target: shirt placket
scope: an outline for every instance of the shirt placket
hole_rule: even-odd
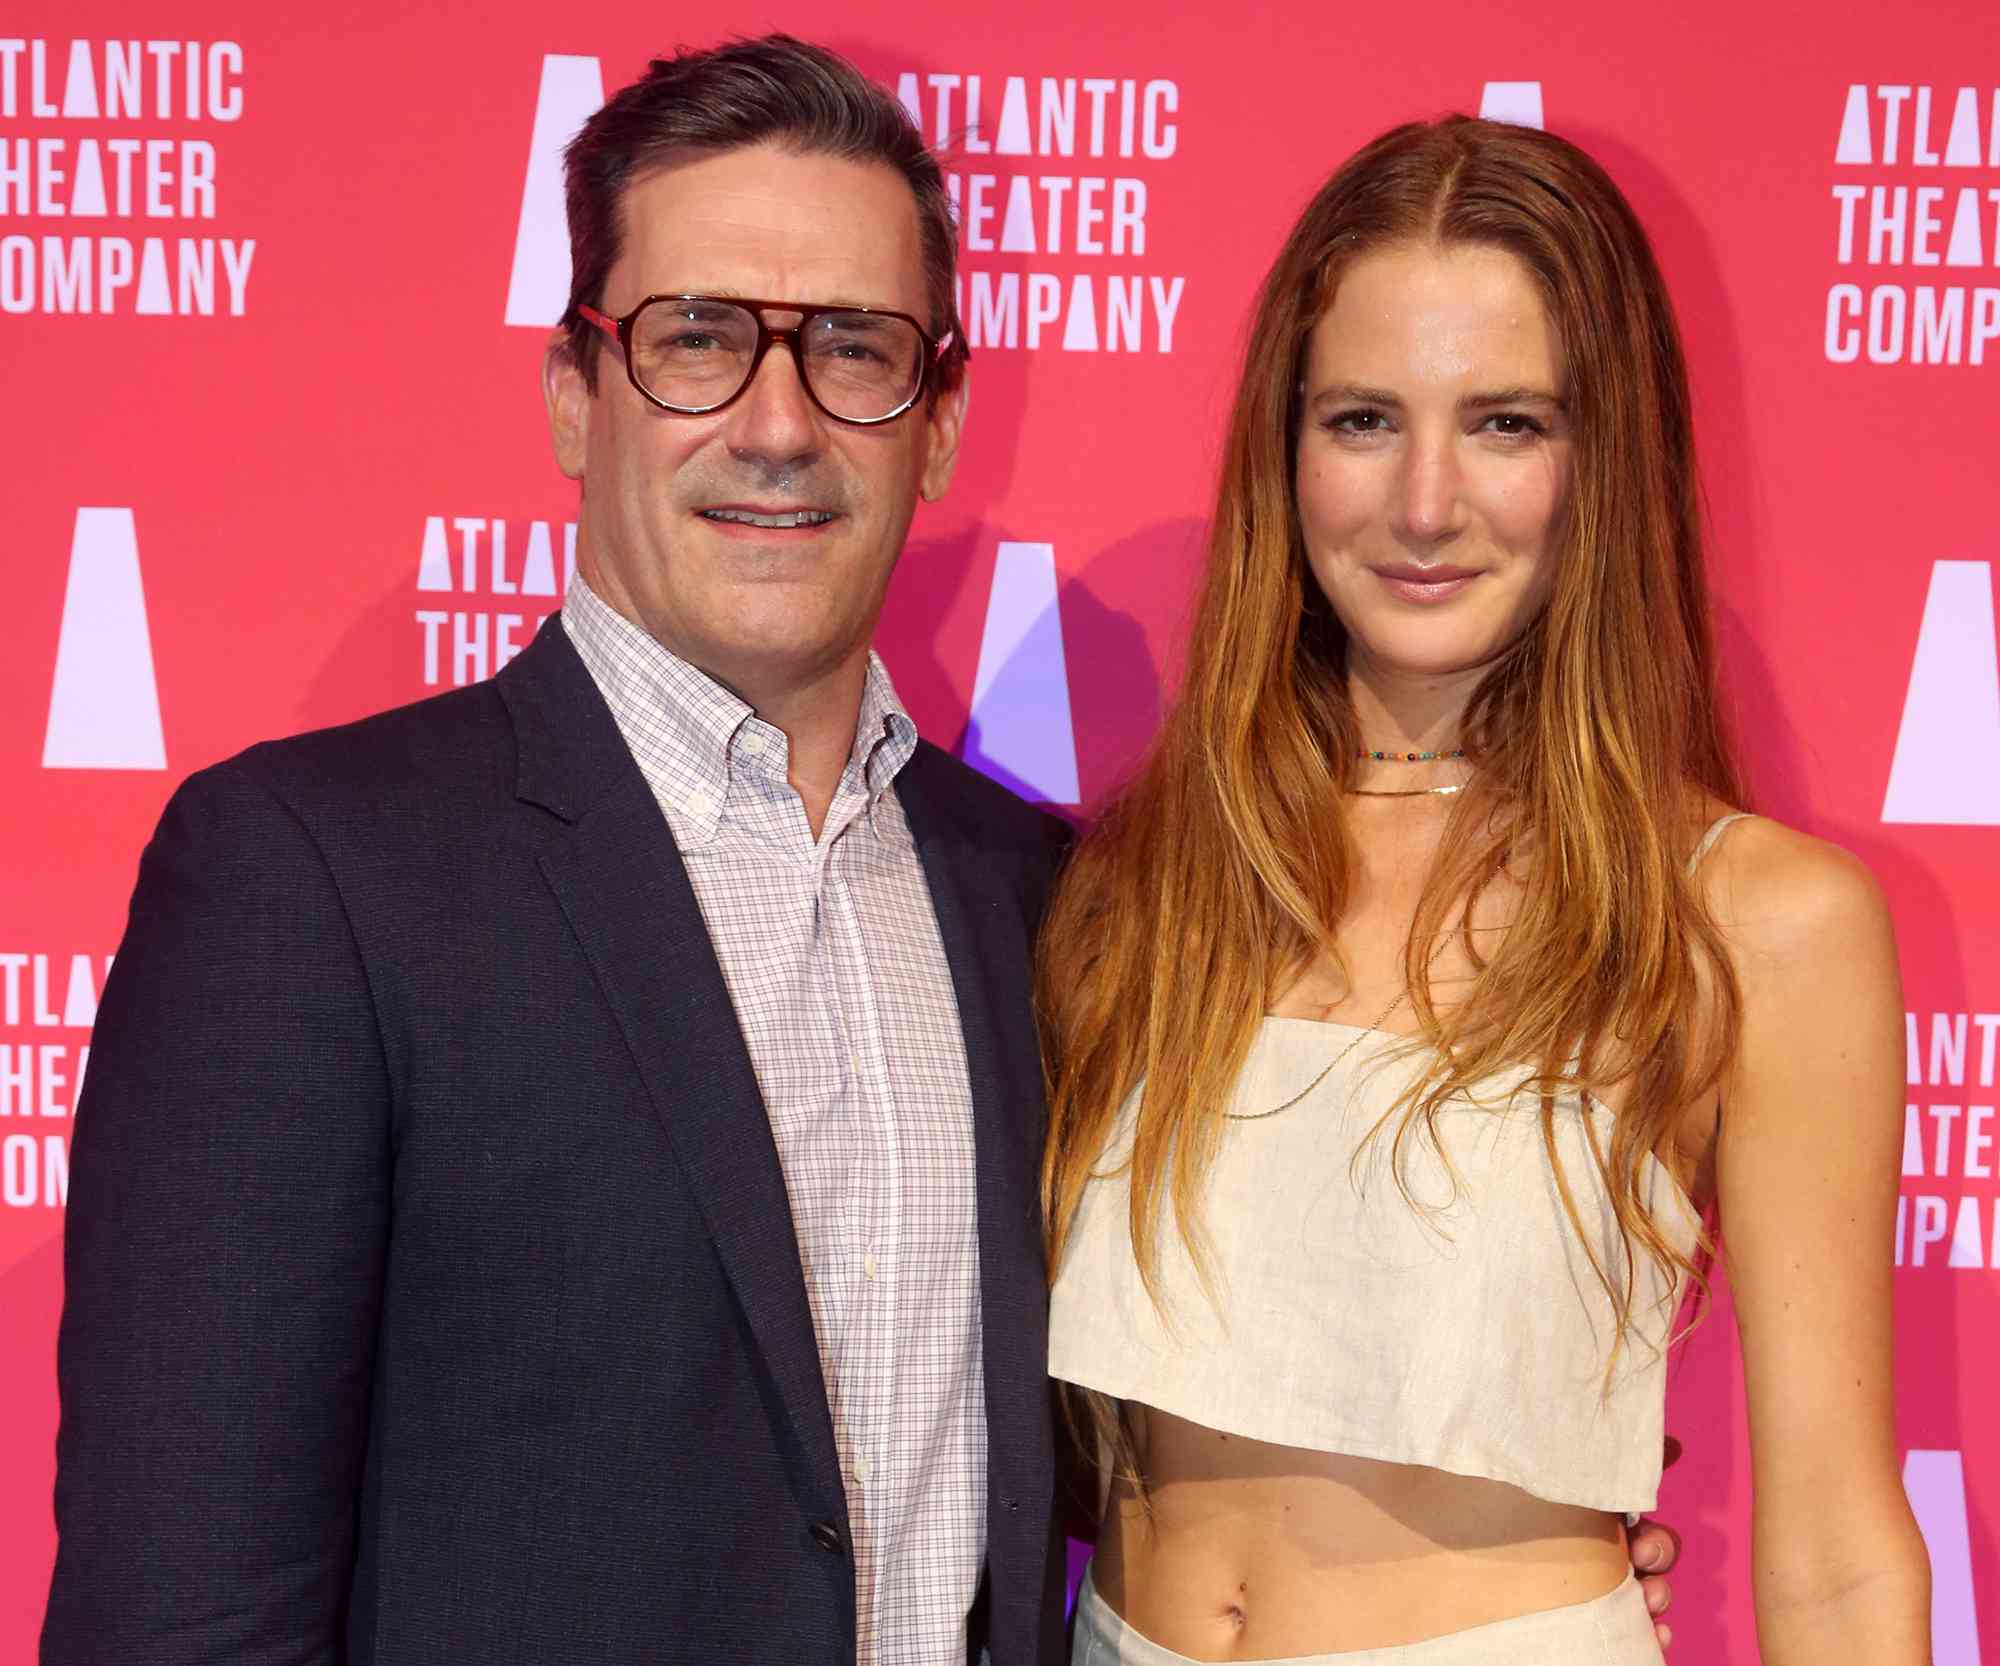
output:
[[[852,889],[853,867],[867,856],[862,844],[870,835],[866,815],[837,802],[833,815],[844,810],[851,819],[832,840],[824,842],[818,888],[820,916],[829,950],[834,1010],[839,1014],[848,1057],[856,1131],[869,1147],[869,1184],[855,1190],[865,1201],[866,1218],[859,1222],[861,1269],[851,1370],[859,1377],[847,1478],[870,1525],[869,1646],[862,1654],[864,1664],[876,1659],[885,1575],[894,1550],[895,1495],[898,1479],[893,1435],[896,1405],[895,1341],[903,1249],[901,1229],[902,1153],[882,1029],[869,971],[866,944]]]
[[[850,998],[842,969],[843,947],[829,908],[833,864],[847,807],[837,793],[820,839],[813,839],[798,799],[760,732],[748,724],[734,739],[748,792],[730,795],[731,804],[755,805],[746,815],[746,831],[754,834],[751,847],[797,874],[798,898],[809,909],[807,958],[826,1041],[839,1055],[844,1089],[831,1121],[812,1120],[795,1128],[794,1188],[811,1190],[802,1250],[810,1266],[809,1297],[819,1338],[844,1489],[849,1499],[858,1608],[872,1611],[876,1537],[872,1496],[857,1490],[856,1463],[867,1474],[866,1453],[880,1441],[875,1415],[874,1320],[867,1297],[874,1274],[870,1249],[880,1208],[876,1158],[858,1052],[844,1008]],[[799,1011],[793,1020],[805,1027],[811,1013]],[[860,1654],[863,1664],[873,1659],[872,1645]],[[858,1611],[863,1636],[870,1627]]]

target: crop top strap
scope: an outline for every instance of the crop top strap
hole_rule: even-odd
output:
[[[1718,818],[1709,825],[1689,858],[1686,870],[1688,876],[1692,878],[1699,866],[1729,826],[1739,821],[1752,818],[1749,812],[1731,812]]]

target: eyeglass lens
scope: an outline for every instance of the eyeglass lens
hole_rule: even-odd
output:
[[[718,405],[733,397],[749,377],[759,338],[758,319],[749,309],[725,302],[662,300],[645,307],[631,323],[629,350],[634,374],[649,394],[668,405],[700,410]],[[862,421],[883,417],[907,403],[917,388],[923,357],[923,338],[905,319],[863,312],[834,312],[815,315],[800,331],[802,373],[813,396],[835,416]]]

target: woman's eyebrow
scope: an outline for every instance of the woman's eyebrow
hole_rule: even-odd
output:
[[[1466,396],[1458,402],[1460,409],[1467,409],[1503,405],[1537,404],[1562,409],[1565,402],[1549,390],[1521,385],[1508,388],[1478,392]]]
[[[1565,401],[1547,389],[1523,385],[1479,391],[1462,396],[1457,402],[1457,409],[1466,410],[1505,405],[1537,404],[1562,409]],[[1371,405],[1400,410],[1404,403],[1398,394],[1388,389],[1348,383],[1333,383],[1313,391],[1310,397],[1314,403],[1335,402]]]
[[[1315,390],[1311,395],[1313,402],[1335,401],[1362,404],[1378,405],[1400,408],[1403,402],[1390,390],[1337,382]]]

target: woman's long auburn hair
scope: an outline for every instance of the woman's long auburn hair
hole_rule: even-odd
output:
[[[1500,1068],[1530,1066],[1552,1160],[1560,1093],[1624,1090],[1609,1142],[1589,1141],[1624,1243],[1622,1266],[1598,1266],[1624,1338],[1631,1328],[1636,1254],[1651,1254],[1675,1283],[1702,1275],[1649,1214],[1644,1168],[1690,1105],[1716,1086],[1736,1043],[1740,1001],[1719,936],[1685,871],[1703,804],[1743,802],[1715,686],[1685,360],[1664,284],[1637,217],[1602,169],[1572,144],[1536,130],[1458,116],[1392,129],[1347,161],[1306,208],[1262,287],[1229,427],[1211,543],[1181,691],[1140,774],[1074,854],[1043,927],[1037,991],[1050,1064],[1051,1125],[1041,1185],[1053,1277],[1123,1100],[1146,1084],[1129,1163],[1131,1236],[1144,1284],[1157,1302],[1163,1203],[1200,1267],[1199,1197],[1253,1033],[1275,997],[1316,954],[1334,955],[1357,864],[1341,807],[1362,741],[1345,684],[1345,633],[1309,572],[1293,485],[1306,344],[1349,262],[1387,244],[1492,246],[1512,253],[1534,278],[1561,350],[1562,391],[1575,440],[1570,493],[1552,536],[1552,592],[1545,609],[1484,677],[1468,706],[1463,740],[1478,769],[1455,807],[1411,929],[1404,972],[1432,1065],[1404,1100],[1398,1143],[1450,1099]],[[1473,902],[1503,871],[1521,888],[1511,924],[1489,956],[1476,953],[1470,997],[1440,1011],[1427,972],[1443,935],[1468,922]],[[1574,1229],[1584,1226],[1559,1161],[1556,1176]],[[1099,1435],[1112,1429],[1105,1401],[1086,1396]]]

